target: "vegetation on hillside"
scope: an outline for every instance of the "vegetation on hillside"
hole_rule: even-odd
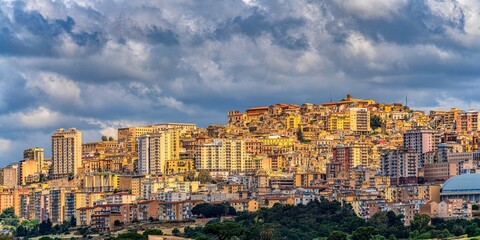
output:
[[[318,239],[331,240],[361,240],[370,239],[374,240],[387,239],[417,239],[442,238],[465,235],[471,237],[480,236],[480,219],[466,220],[462,219],[454,220],[431,219],[426,215],[417,215],[407,228],[402,221],[403,216],[391,212],[379,212],[366,221],[356,216],[350,205],[343,205],[338,202],[315,201],[305,205],[294,206],[277,204],[269,209],[264,208],[254,213],[242,212],[232,221],[211,221],[204,227],[186,227],[182,236],[199,240],[227,240],[231,239],[284,240]]]

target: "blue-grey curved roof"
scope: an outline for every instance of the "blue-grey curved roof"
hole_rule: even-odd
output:
[[[442,187],[442,191],[443,193],[448,192],[480,192],[480,174],[462,174],[464,175],[459,175],[451,178],[446,181],[443,185]]]

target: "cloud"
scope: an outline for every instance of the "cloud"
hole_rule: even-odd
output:
[[[5,154],[9,151],[11,150],[12,144],[10,140],[6,139],[0,138],[0,155],[4,155]]]
[[[32,95],[40,95],[49,98],[53,101],[68,102],[75,104],[80,104],[81,102],[80,95],[81,91],[77,84],[73,81],[62,76],[58,74],[50,72],[41,72],[32,77],[26,77],[26,89],[30,91]]]
[[[73,121],[70,117],[62,115],[61,113],[57,112],[51,110],[41,106],[41,107],[31,109],[20,112],[16,112],[6,115],[0,116],[0,126],[3,128],[12,130],[18,128],[39,129],[49,127],[53,127],[66,122]]]
[[[59,127],[76,127],[84,131],[86,141],[97,140],[103,134],[114,135],[116,127],[138,123],[147,124],[172,121],[179,122],[194,122],[204,127],[211,123],[226,123],[226,110],[283,102],[300,104],[304,102],[318,103],[343,98],[348,92],[357,97],[373,98],[381,102],[400,102],[407,96],[412,106],[420,108],[446,107],[450,103],[469,108],[475,106],[480,84],[480,2],[473,0],[460,1],[448,0],[422,0],[312,1],[308,0],[290,1],[257,0],[151,1],[94,1],[90,0],[72,1],[5,1],[0,4],[0,130],[2,137],[11,143],[4,159],[16,159],[24,147],[39,145],[49,148],[49,135]],[[440,93],[445,93],[439,99],[435,98]]]
[[[361,1],[351,0],[335,0],[333,2],[351,14],[353,14],[365,19],[382,18],[390,20],[395,17],[391,15],[396,15],[400,10],[400,9],[406,6],[408,2],[407,0],[365,0]]]

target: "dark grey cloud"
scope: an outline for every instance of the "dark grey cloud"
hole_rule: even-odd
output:
[[[308,41],[305,36],[306,35],[300,33],[298,37],[291,34],[288,32],[304,26],[305,22],[304,18],[293,18],[289,17],[281,20],[269,20],[265,13],[256,9],[252,14],[244,17],[242,16],[237,16],[233,19],[229,19],[220,24],[215,30],[213,34],[213,39],[222,41],[229,39],[236,34],[243,34],[255,40],[255,38],[259,37],[265,34],[271,34],[273,42],[274,43],[291,50],[305,50],[308,46]]]
[[[479,3],[448,0],[328,0],[274,1],[270,0],[186,1],[85,1],[7,1],[0,5],[0,164],[18,160],[24,147],[36,146],[49,147],[49,135],[58,127],[76,126],[84,131],[86,140],[90,141],[120,126],[168,121],[193,122],[205,126],[211,123],[225,123],[227,110],[283,102],[300,104],[304,102],[320,103],[341,98],[347,93],[384,102],[402,102],[407,95],[411,103],[420,108],[446,108],[454,104],[462,108],[471,108],[478,104],[480,48]]]

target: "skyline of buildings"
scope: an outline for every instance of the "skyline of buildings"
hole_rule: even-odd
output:
[[[0,210],[13,206],[17,215],[25,219],[50,220],[56,223],[75,218],[76,224],[101,229],[115,229],[111,223],[117,220],[125,224],[152,218],[165,221],[193,218],[190,209],[201,202],[215,203],[228,202],[240,211],[254,211],[260,207],[270,207],[276,204],[305,204],[316,199],[338,200],[351,204],[358,216],[367,219],[376,212],[389,210],[406,215],[404,221],[407,225],[420,210],[433,216],[471,218],[471,200],[459,195],[450,199],[442,198],[442,183],[460,175],[480,173],[480,144],[477,131],[458,130],[456,126],[469,126],[476,121],[471,110],[466,118],[464,112],[456,109],[426,112],[413,110],[399,103],[388,104],[378,103],[370,99],[356,99],[350,94],[339,101],[322,104],[279,104],[249,108],[244,111],[232,110],[226,113],[228,124],[213,124],[204,129],[192,123],[166,123],[118,128],[118,139],[106,137],[97,142],[82,142],[82,131],[72,128],[67,130],[60,128],[51,134],[52,158],[46,157],[43,148],[33,147],[23,151],[24,159],[0,169]],[[463,208],[462,213],[454,216],[445,212],[444,208]],[[129,213],[128,217],[119,215],[119,211]]]

